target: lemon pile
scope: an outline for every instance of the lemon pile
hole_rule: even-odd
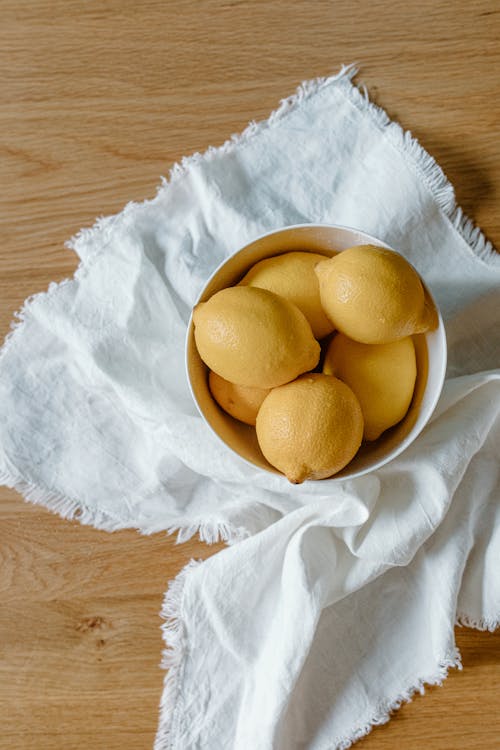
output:
[[[363,441],[374,441],[405,417],[413,396],[417,373],[413,335],[436,327],[436,313],[414,268],[398,253],[372,245],[354,246],[329,258],[313,252],[289,252],[257,262],[236,286],[223,289],[193,310],[194,336],[199,355],[209,368],[209,391],[222,409],[236,419],[254,427],[264,458],[294,483],[331,477],[352,461]]]

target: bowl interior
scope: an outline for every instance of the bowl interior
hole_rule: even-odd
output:
[[[432,331],[414,336],[417,365],[417,378],[413,397],[408,413],[399,424],[385,432],[376,442],[364,443],[353,460],[340,472],[333,477],[320,481],[328,482],[353,478],[379,467],[398,454],[413,441],[431,416],[442,387],[446,363],[446,344],[443,323],[433,299],[426,288],[426,294],[436,309],[438,318],[438,327]],[[257,239],[232,256],[217,269],[208,281],[199,298],[199,302],[207,301],[217,291],[237,283],[254,264],[265,258],[294,250],[298,250],[324,254],[327,258],[353,245],[370,244],[388,247],[385,243],[362,232],[344,227],[305,225],[277,231]],[[208,369],[199,356],[194,339],[194,327],[191,319],[188,329],[186,347],[186,362],[189,381],[193,396],[201,414],[218,437],[237,454],[247,461],[267,471],[279,474],[265,459],[258,445],[255,429],[236,420],[223,411],[212,398],[208,385]]]

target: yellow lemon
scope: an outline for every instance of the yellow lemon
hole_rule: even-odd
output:
[[[319,280],[322,306],[337,330],[357,341],[370,344],[387,343],[428,329],[435,324],[435,312],[426,300],[424,289],[417,273],[411,265],[398,253],[372,245],[352,247],[317,265],[315,270]]]
[[[320,348],[303,313],[292,303],[266,290],[247,286],[235,286],[218,291],[207,302],[198,304],[193,311],[194,333],[196,345],[200,356],[210,369],[231,383],[258,388],[271,388],[288,382],[317,365],[320,353]]]
[[[333,326],[323,310],[320,299],[318,279],[314,271],[315,266],[321,261],[325,261],[325,256],[315,253],[302,252],[298,251],[285,253],[281,255],[265,259],[254,265],[239,284],[267,289],[287,299],[298,307],[306,317],[310,324],[315,337],[321,339],[333,331]]]
[[[332,376],[310,372],[292,382],[272,390],[264,400],[257,416],[256,428],[258,441],[263,454],[271,464],[285,474],[291,483],[300,483],[307,479],[322,479],[333,475],[349,463],[356,453],[361,443],[363,432],[363,419],[360,405],[352,390],[343,382]]]
[[[250,425],[255,426],[258,411],[264,399],[269,394],[269,389],[252,388],[252,387],[238,385],[231,383],[212,371],[209,372],[209,385],[212,395],[222,409],[236,419]]]
[[[364,439],[375,440],[388,428],[398,423],[407,413],[413,394],[417,371],[414,344],[412,338],[408,337],[386,344],[373,345],[356,342],[342,334],[338,333],[330,343],[324,361],[323,372],[337,377],[349,385],[358,398],[364,416]]]

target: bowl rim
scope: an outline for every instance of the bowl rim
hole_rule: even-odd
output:
[[[286,231],[305,228],[317,228],[343,230],[360,235],[377,246],[383,247],[404,256],[404,255],[374,235],[348,225],[310,222],[288,225],[260,234],[247,242],[221,261],[204,283],[191,309],[186,331],[184,353],[185,372],[191,396],[201,418],[222,445],[232,453],[235,458],[240,460],[255,470],[282,477],[285,482],[286,478],[280,471],[273,472],[258,466],[233,449],[219,434],[204,415],[193,389],[190,375],[188,354],[190,337],[193,326],[193,309],[199,302],[207,287],[229,261],[249,246],[266,238]],[[313,483],[346,482],[378,470],[396,458],[414,442],[431,420],[442,393],[447,367],[447,342],[445,326],[439,306],[420,273],[415,269],[437,312],[438,325],[434,331],[440,335],[443,354],[439,361],[434,394],[426,408],[426,416],[418,427],[414,426],[401,442],[388,454],[375,461],[374,464],[342,476],[334,475],[321,480],[306,479],[299,487]],[[406,259],[414,269],[413,264]]]

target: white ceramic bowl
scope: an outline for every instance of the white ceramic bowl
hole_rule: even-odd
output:
[[[413,442],[431,417],[441,392],[445,374],[447,354],[444,325],[436,303],[422,279],[427,296],[437,311],[438,327],[431,331],[414,336],[417,364],[417,377],[413,399],[404,419],[372,443],[364,443],[352,461],[340,472],[328,479],[318,480],[325,483],[354,478],[379,468],[398,455]],[[321,253],[329,257],[354,245],[371,244],[393,249],[378,239],[355,229],[341,226],[308,224],[291,226],[263,235],[233,254],[217,268],[207,282],[197,302],[207,301],[217,291],[237,283],[254,264],[263,259],[294,250]],[[259,447],[254,428],[235,420],[220,408],[211,395],[208,385],[208,370],[196,350],[192,317],[189,323],[186,344],[186,363],[188,379],[193,397],[201,415],[213,431],[229,449],[248,462],[272,473],[280,473],[266,461]]]

